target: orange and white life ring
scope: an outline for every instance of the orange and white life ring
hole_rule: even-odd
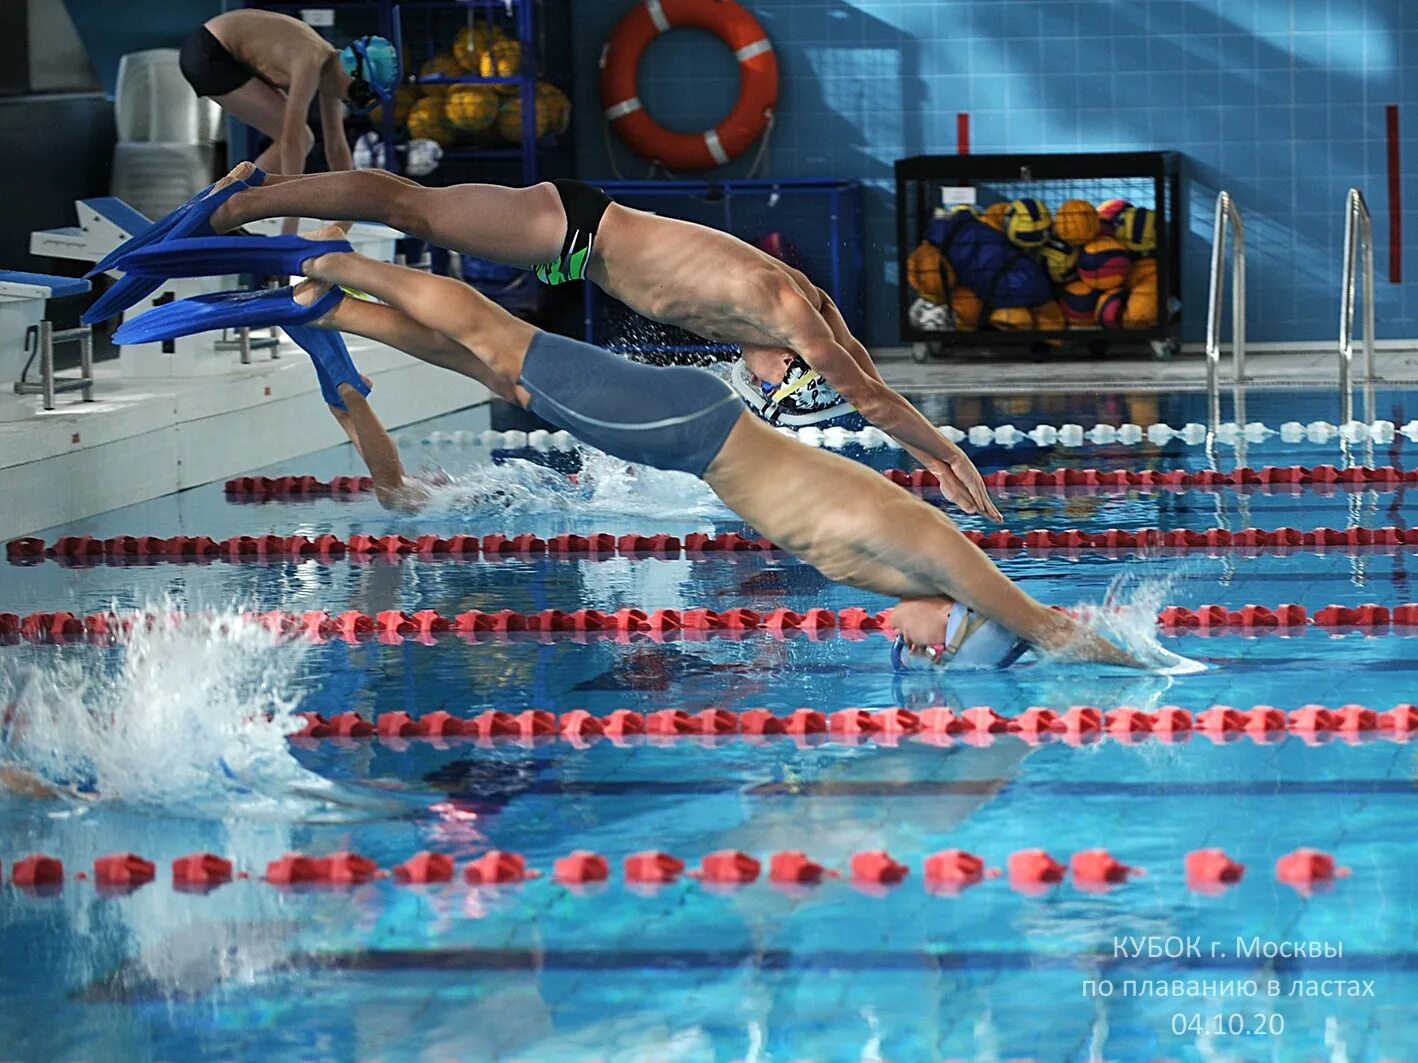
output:
[[[674,169],[706,169],[725,163],[744,152],[768,127],[777,100],[779,76],[773,46],[758,21],[735,0],[642,0],[621,19],[603,48],[600,63],[601,94],[605,117],[628,147],[639,155]],[[678,133],[667,129],[650,117],[636,93],[637,69],[644,52],[656,36],[677,27],[697,27],[714,33],[734,51],[740,70],[739,96],[732,111],[718,126],[698,134]]]

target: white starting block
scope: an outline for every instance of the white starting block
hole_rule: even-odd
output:
[[[55,393],[79,390],[83,392],[82,401],[92,401],[92,334],[87,326],[56,332],[45,314],[48,300],[86,294],[92,287],[87,280],[32,273],[0,271],[0,374],[12,380],[14,392],[19,395],[38,394],[43,395],[43,409],[53,410]],[[55,344],[76,341],[81,345],[81,371],[78,377],[59,378],[55,375],[53,358]],[[33,371],[36,358],[39,362],[37,374]]]

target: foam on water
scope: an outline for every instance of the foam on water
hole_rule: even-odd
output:
[[[542,514],[559,511],[573,512],[577,515],[636,516],[681,519],[733,516],[701,480],[686,473],[661,470],[629,462],[583,446],[580,469],[573,478],[563,471],[520,458],[479,465],[466,471],[422,478],[431,496],[424,513],[470,515],[486,512]]]
[[[0,768],[39,781],[64,796],[223,818],[231,814],[307,818],[343,818],[355,812],[390,811],[387,800],[339,786],[303,768],[293,756],[286,736],[301,726],[293,714],[300,698],[296,674],[307,646],[279,638],[236,612],[189,615],[174,613],[169,602],[140,611],[158,618],[150,625],[139,623],[114,650],[83,646],[57,659],[53,649],[37,650],[46,656],[0,661]]]
[[[1166,576],[1144,575],[1142,571],[1127,566],[1111,581],[1101,607],[1079,606],[1080,617],[1091,629],[1120,646],[1148,666],[1149,670],[1161,675],[1183,675],[1206,671],[1206,664],[1182,656],[1162,646],[1157,635],[1157,614],[1182,576],[1181,568],[1172,569]]]

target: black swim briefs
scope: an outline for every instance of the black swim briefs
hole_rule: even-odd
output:
[[[255,75],[251,69],[237,60],[215,36],[203,25],[194,30],[182,44],[179,59],[180,70],[198,96],[215,97],[224,95],[238,89]]]
[[[551,285],[584,279],[593,242],[603,215],[612,202],[610,197],[600,189],[580,181],[559,179],[552,182],[558,192],[567,220],[566,234],[560,255],[550,262],[535,267],[535,274],[541,282]]]

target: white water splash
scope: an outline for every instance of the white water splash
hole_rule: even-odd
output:
[[[464,472],[423,475],[419,479],[431,494],[423,513],[468,515],[478,511],[495,509],[501,513],[541,514],[563,511],[581,515],[633,516],[688,520],[700,517],[726,518],[734,516],[701,480],[686,473],[661,470],[616,458],[583,446],[580,470],[572,478],[563,472],[525,459],[510,459],[498,464],[481,464]]]
[[[1078,612],[1081,620],[1094,631],[1120,646],[1134,657],[1147,665],[1149,670],[1159,675],[1183,675],[1206,671],[1207,665],[1170,651],[1160,643],[1157,633],[1157,615],[1182,573],[1174,567],[1165,576],[1143,575],[1141,571],[1130,566],[1125,568],[1111,581],[1101,607],[1079,605]]]
[[[0,766],[17,778],[31,778],[63,796],[223,818],[231,814],[310,818],[345,817],[353,809],[388,809],[387,802],[333,783],[303,768],[292,755],[286,736],[300,727],[293,713],[299,701],[296,675],[307,646],[279,638],[235,612],[194,615],[174,614],[171,603],[159,603],[136,614],[157,616],[151,625],[137,624],[119,647],[110,650],[85,646],[70,651],[36,650],[46,656],[0,662]]]

